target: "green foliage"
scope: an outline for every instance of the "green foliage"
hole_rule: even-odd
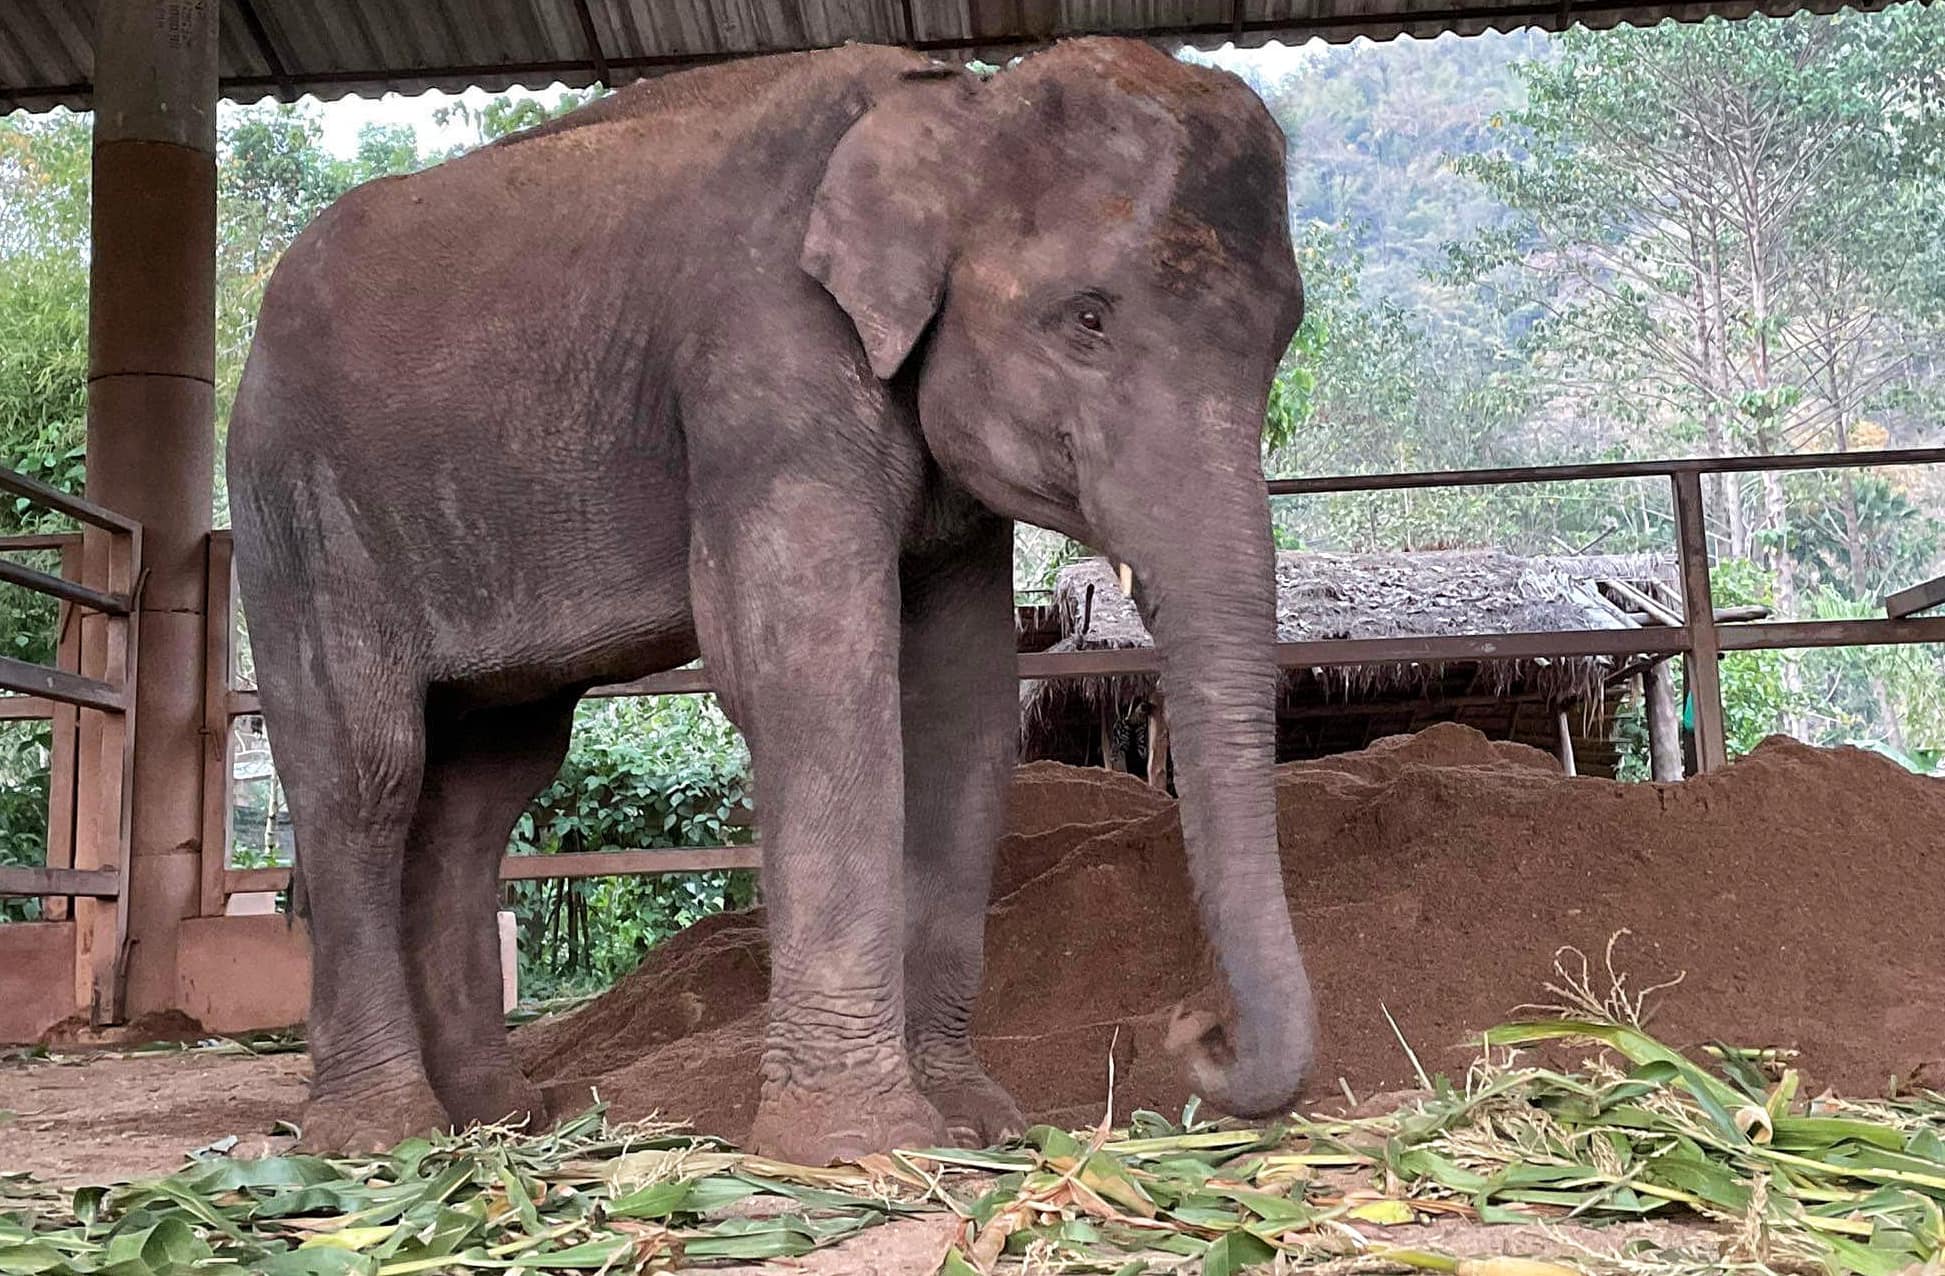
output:
[[[0,120],[0,250],[0,463],[66,492],[82,490],[86,412],[88,283],[85,253],[89,221],[90,135],[86,120],[61,113],[39,120]],[[0,866],[44,864],[47,826],[49,728],[43,722],[0,723]],[[53,599],[12,587],[0,588],[0,654],[35,663],[48,663],[55,653],[57,606]],[[66,521],[21,499],[0,499],[0,535],[72,530]],[[0,922],[38,916],[37,900],[0,898]],[[58,554],[37,552],[11,555],[15,561],[45,571],[59,571]]]
[[[410,127],[367,126],[360,131],[358,152],[351,160],[339,159],[324,148],[322,114],[316,105],[266,103],[224,111],[219,122],[219,156],[217,298],[217,433],[226,437],[231,406],[247,359],[263,291],[280,256],[319,213],[352,188],[379,177],[411,171],[428,164]],[[227,524],[227,497],[220,461],[215,475],[217,524]]]
[[[0,867],[44,865],[47,825],[50,731],[46,724],[37,722],[0,722]],[[0,896],[0,922],[30,920],[40,915],[38,899]]]
[[[1015,524],[1014,577],[1017,603],[1045,602],[1061,569],[1088,556],[1090,552],[1085,546],[1063,535],[1025,524]]]
[[[1732,451],[1841,450],[1938,442],[1945,406],[1945,99],[1936,91],[1945,27],[1920,5],[1877,13],[1730,22],[1314,51],[1300,58],[1237,54],[1233,64],[1260,90],[1289,137],[1293,237],[1307,284],[1308,316],[1274,386],[1266,426],[1266,465],[1273,474],[1319,474],[1535,464]],[[1744,575],[1782,616],[1871,613],[1883,593],[1938,571],[1945,485],[1924,470],[1711,482],[1711,533],[1730,599]],[[1604,483],[1295,498],[1276,503],[1277,543],[1329,551],[1487,545],[1525,553],[1668,551],[1673,527],[1664,483]],[[1824,744],[1861,740],[1918,761],[1945,743],[1934,687],[1945,681],[1938,648],[1734,656],[1723,664],[1733,749],[1781,729]]]
[[[529,96],[501,95],[490,99],[477,109],[459,101],[435,112],[435,119],[441,126],[462,125],[473,130],[475,139],[460,146],[454,154],[557,118],[606,95],[610,90],[598,85],[583,90],[563,90],[551,99]]]
[[[747,843],[750,831],[730,821],[750,807],[747,748],[710,697],[682,697],[588,702],[578,712],[574,740],[565,766],[515,827],[511,854],[543,854]],[[753,903],[755,882],[749,872],[558,880],[519,884],[510,891],[521,928],[522,987],[533,996],[601,987],[630,970],[653,944],[708,914]]]
[[[538,1136],[495,1127],[405,1141],[389,1152],[344,1159],[296,1154],[248,1160],[209,1155],[164,1179],[64,1192],[23,1175],[0,1176],[0,1272],[53,1276],[265,1273],[271,1276],[383,1276],[477,1268],[549,1273],[695,1270],[725,1260],[795,1259],[881,1224],[921,1229],[882,1251],[930,1254],[899,1269],[962,1276],[994,1271],[1201,1272],[1205,1276],[1330,1268],[1354,1230],[1360,1268],[1567,1276],[1587,1266],[1587,1244],[1534,1224],[1567,1217],[1591,1227],[1661,1221],[1653,1246],[1628,1251],[1625,1270],[1645,1276],[1724,1271],[1725,1219],[1761,1237],[1761,1250],[1732,1269],[1760,1276],[1806,1271],[1883,1276],[1935,1268],[1942,1253],[1939,1199],[1945,1186],[1945,1104],[1926,1090],[1865,1102],[1808,1093],[1794,1069],[1764,1070],[1749,1049],[1714,1046],[1706,1068],[1640,1029],[1637,1000],[1601,996],[1584,982],[1561,994],[1587,1016],[1501,1024],[1482,1035],[1482,1052],[1460,1079],[1424,1073],[1422,1089],[1347,1117],[1221,1127],[1139,1109],[1125,1129],[1034,1126],[1003,1148],[902,1149],[867,1166],[801,1167],[758,1158],[664,1124],[608,1125],[598,1107]],[[1523,1227],[1515,1246],[1430,1225],[1455,1218]],[[1527,1064],[1535,1045],[1599,1056],[1571,1072]],[[1460,1257],[1513,1247],[1527,1258]],[[826,1270],[857,1270],[855,1255],[822,1264]]]
[[[1787,687],[1780,652],[1740,652],[1723,655],[1719,667],[1722,692],[1726,746],[1730,757],[1745,755],[1765,738],[1780,731],[1788,714],[1799,703]],[[1776,604],[1774,574],[1747,560],[1719,561],[1710,575],[1717,607]]]

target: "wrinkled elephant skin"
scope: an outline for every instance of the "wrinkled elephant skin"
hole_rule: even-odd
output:
[[[227,458],[239,568],[266,718],[288,793],[313,944],[311,1147],[367,1150],[436,1126],[549,1114],[511,1057],[499,1008],[496,865],[520,811],[558,769],[581,693],[702,658],[753,752],[774,955],[756,1147],[801,1162],[1009,1134],[1022,1118],[976,1059],[966,1033],[983,963],[983,918],[1017,725],[1010,568],[1013,519],[1061,530],[1132,564],[1161,655],[1194,881],[1235,1012],[1184,1036],[1185,1065],[1205,1098],[1242,1115],[1274,1111],[1293,1095],[1310,1051],[1311,999],[1277,876],[1271,773],[1273,579],[1259,442],[1267,392],[1303,307],[1287,230],[1281,133],[1240,81],[1131,42],[1084,39],[985,79],[867,45],[715,67],[638,84],[555,122],[423,172],[360,187],[317,218],[275,270],[234,414]]]

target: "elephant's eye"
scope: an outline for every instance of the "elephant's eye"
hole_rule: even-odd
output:
[[[1095,358],[1108,344],[1110,339],[1106,334],[1109,319],[1114,311],[1115,298],[1091,287],[1069,295],[1045,312],[1043,321],[1048,331],[1062,336],[1074,355],[1083,358]]]

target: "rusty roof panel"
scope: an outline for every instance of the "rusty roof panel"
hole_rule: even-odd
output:
[[[851,40],[913,44],[945,56],[1003,58],[1060,35],[1106,32],[1214,47],[1232,39],[1248,47],[1274,40],[1384,38],[1577,23],[1595,27],[1803,10],[1834,12],[1844,0],[1685,0],[1634,5],[1610,0],[220,0],[219,66],[224,97],[237,101],[309,93],[328,100],[351,94],[569,85],[622,81],[686,65],[738,56],[828,46]],[[0,4],[0,110],[87,106],[92,72],[93,0],[7,0]]]

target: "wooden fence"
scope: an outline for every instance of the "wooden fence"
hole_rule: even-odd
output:
[[[1945,464],[1945,448],[1762,456],[1270,480],[1270,496],[1653,478],[1671,483],[1682,611],[1675,626],[1314,641],[1277,644],[1276,661],[1282,668],[1317,668],[1378,663],[1605,656],[1628,661],[1683,659],[1693,699],[1698,766],[1705,773],[1726,764],[1726,740],[1717,659],[1724,652],[1945,642],[1945,618],[1914,615],[1942,591],[1936,580],[1892,596],[1886,618],[1824,621],[1730,621],[1719,619],[1713,603],[1701,478],[1705,474],[1822,470]],[[743,845],[676,849],[635,849],[502,859],[502,880],[639,875],[758,867],[760,848]],[[233,584],[228,536],[219,531],[211,541],[208,721],[225,721],[259,712],[256,692],[231,685]],[[1020,653],[1017,672],[1022,680],[1155,673],[1160,667],[1154,649]],[[286,868],[230,868],[223,858],[205,857],[202,900],[206,915],[220,914],[229,894],[283,889],[290,878]],[[205,777],[205,846],[227,846],[231,801],[230,732],[209,732],[211,754]],[[706,670],[692,667],[591,691],[597,697],[707,693],[712,689]]]
[[[96,1023],[121,1019],[128,917],[142,529],[138,524],[99,506],[0,467],[0,490],[82,523],[85,533],[0,538],[0,551],[55,551],[61,556],[58,576],[0,557],[0,581],[59,600],[56,665],[51,667],[0,656],[0,689],[13,694],[0,699],[0,719],[47,719],[51,727],[47,856],[45,867],[0,867],[0,895],[42,897],[44,918],[76,922],[75,997]]]
[[[0,582],[27,587],[61,602],[60,648],[55,668],[0,657],[0,719],[43,718],[53,723],[48,860],[45,868],[0,868],[0,894],[41,896],[47,917],[80,920],[86,960],[76,964],[78,999],[113,1018],[120,1011],[120,956],[126,934],[129,831],[141,528],[112,512],[0,469],[0,489],[76,519],[88,533],[0,539],[0,550],[57,550],[63,564],[58,577],[0,557]],[[1656,478],[1671,484],[1682,607],[1671,624],[1634,628],[1331,640],[1277,644],[1275,658],[1281,668],[1319,668],[1377,663],[1606,656],[1633,667],[1682,658],[1694,699],[1697,764],[1705,773],[1726,763],[1726,746],[1717,661],[1722,652],[1945,642],[1945,618],[1916,614],[1945,601],[1945,580],[1925,581],[1889,597],[1885,618],[1825,621],[1734,621],[1719,616],[1711,598],[1702,475],[1945,464],[1945,448],[1726,458],[1271,480],[1270,498],[1332,493]],[[259,712],[256,691],[235,685],[236,630],[232,546],[228,533],[219,531],[208,542],[201,915],[222,916],[233,894],[283,889],[290,878],[288,868],[234,868],[228,862],[233,801],[234,719]],[[570,878],[752,868],[760,863],[759,847],[744,845],[673,849],[627,849],[502,860],[502,879]],[[1023,680],[1157,672],[1160,658],[1153,649],[1021,653],[1017,671]],[[598,697],[705,693],[712,689],[706,669],[692,667],[592,691]]]

